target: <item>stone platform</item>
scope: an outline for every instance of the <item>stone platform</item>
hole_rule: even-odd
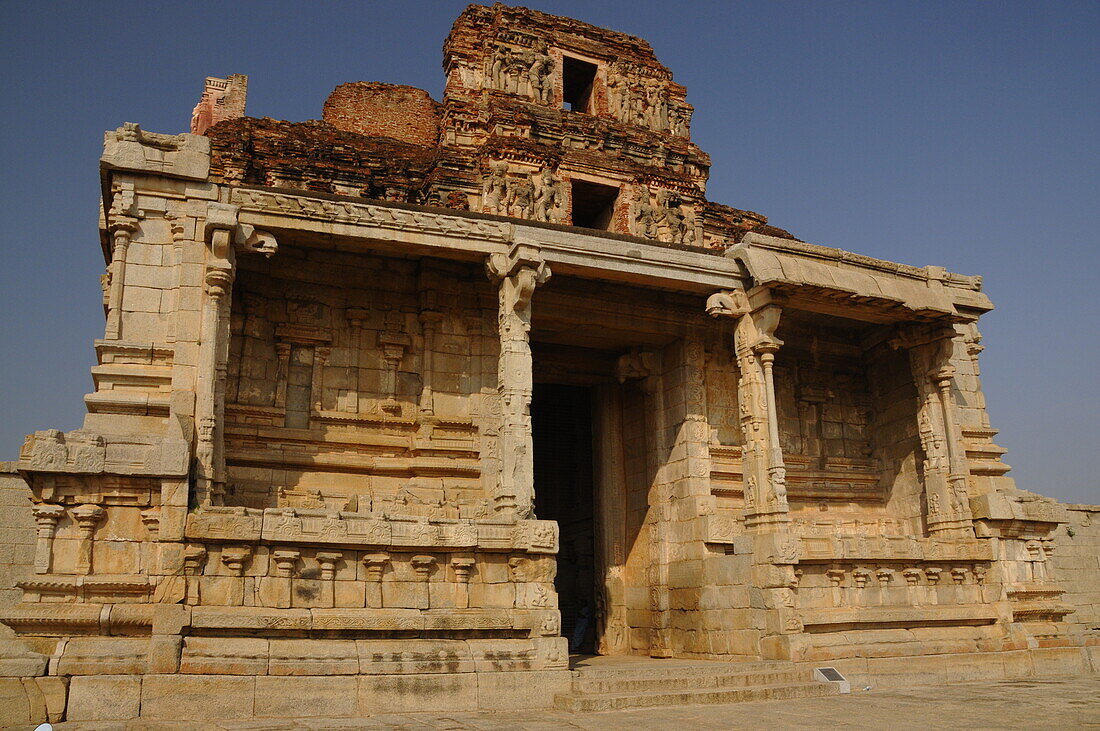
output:
[[[869,691],[854,689],[852,695],[752,703],[684,706],[587,713],[556,710],[540,712],[389,714],[358,718],[272,719],[263,721],[173,722],[86,723],[66,722],[54,727],[62,731],[145,731],[187,728],[197,731],[243,730],[292,731],[320,729],[402,729],[409,731],[436,729],[464,730],[531,729],[659,729],[840,728],[953,729],[961,725],[1002,729],[1073,728],[1100,725],[1100,676],[978,682]]]

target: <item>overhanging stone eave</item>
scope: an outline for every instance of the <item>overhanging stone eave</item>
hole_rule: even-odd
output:
[[[240,221],[278,234],[283,231],[309,233],[363,242],[365,248],[378,251],[463,260],[481,259],[495,253],[506,253],[515,244],[535,246],[556,274],[700,294],[743,287],[742,269],[739,262],[702,249],[662,244],[627,236],[476,213],[449,210],[284,189],[241,187],[231,189],[230,202],[241,207]]]
[[[766,286],[785,293],[790,297],[789,305],[811,310],[844,312],[847,317],[879,322],[919,321],[971,322],[993,307],[988,297],[980,291],[981,278],[949,273],[941,267],[914,267],[856,254],[838,249],[749,233],[741,244],[727,250],[726,256],[740,261],[757,286]]]

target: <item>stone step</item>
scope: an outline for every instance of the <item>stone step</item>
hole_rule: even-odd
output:
[[[555,708],[576,712],[606,711],[648,707],[708,704],[722,704],[759,701],[822,697],[839,694],[839,689],[832,683],[805,682],[747,687],[704,690],[637,693],[616,693],[585,695],[569,694],[558,695],[555,699]]]
[[[813,681],[812,668],[784,668],[735,673],[635,677],[631,676],[614,676],[590,677],[584,674],[575,675],[573,683],[574,692],[582,694],[606,694],[718,689],[757,686],[770,686]]]
[[[655,660],[645,659],[639,662],[609,663],[605,665],[593,666],[578,665],[574,667],[574,676],[593,679],[613,678],[617,677],[634,679],[643,678],[730,675],[738,675],[757,672],[768,672],[792,669],[793,663],[781,661],[701,661]]]

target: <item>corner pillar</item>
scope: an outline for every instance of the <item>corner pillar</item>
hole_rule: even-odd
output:
[[[707,311],[711,316],[735,318],[734,345],[739,372],[738,397],[744,443],[743,450],[745,517],[747,529],[759,532],[783,531],[789,522],[784,460],[779,435],[773,368],[775,354],[784,343],[774,336],[782,313],[779,299],[766,289],[756,288],[750,291],[734,290],[716,293],[707,300]]]
[[[272,235],[238,222],[238,207],[212,202],[208,208],[205,229],[205,237],[209,247],[204,277],[205,293],[202,309],[202,322],[195,416],[198,436],[196,448],[196,496],[200,505],[220,505],[224,503],[225,476],[224,443],[223,435],[225,390],[229,351],[231,292],[236,273],[236,253],[255,252],[270,257],[277,251],[277,243]]]
[[[919,396],[918,419],[919,434],[924,457],[924,486],[928,533],[945,537],[974,538],[973,517],[968,497],[967,481],[969,472],[953,392],[955,369],[951,362],[954,350],[955,329],[949,325],[937,327],[921,325],[903,327],[890,343],[893,348],[907,350],[913,377]]]
[[[498,370],[498,390],[502,404],[502,420],[499,439],[500,473],[493,499],[496,512],[511,513],[522,520],[532,516],[534,504],[533,446],[530,409],[533,388],[532,359],[529,338],[532,312],[531,301],[535,288],[549,280],[551,273],[536,247],[526,244],[514,244],[507,254],[493,254],[487,261],[487,275],[498,284],[498,324],[500,343]]]

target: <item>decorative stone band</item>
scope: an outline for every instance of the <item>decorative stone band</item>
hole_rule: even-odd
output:
[[[19,604],[0,615],[0,620],[19,634],[57,636],[68,636],[76,634],[92,634],[105,635],[138,633],[152,626],[154,605],[131,603],[116,604],[47,602],[30,604],[26,603]]]
[[[818,627],[830,625],[856,626],[890,624],[904,625],[941,624],[992,624],[999,619],[997,608],[988,604],[965,604],[955,605],[940,604],[932,606],[892,606],[805,608],[798,610],[803,623],[807,627]]]
[[[950,561],[963,560],[989,561],[994,559],[993,548],[988,541],[948,541],[911,536],[858,536],[816,537],[804,536],[801,540],[800,562],[816,562],[838,560],[874,559],[885,560]]]
[[[415,210],[338,200],[330,200],[262,189],[238,188],[232,192],[231,201],[245,211],[269,213],[298,218],[320,220],[397,231],[413,231],[459,238],[508,243],[512,238],[512,228],[510,224]]]
[[[192,608],[190,626],[196,630],[300,631],[318,630],[364,632],[425,631],[471,631],[524,632],[534,636],[557,636],[561,630],[558,609],[442,609],[436,610],[345,608],[322,609],[215,606],[199,606]],[[0,620],[19,633],[51,636],[81,634],[137,634],[152,627],[155,604],[79,604],[40,603],[17,605],[0,616]]]
[[[139,435],[107,436],[90,431],[80,430],[63,433],[57,430],[41,430],[27,436],[22,448],[17,468],[22,473],[100,474],[182,476],[187,475],[189,451],[186,441],[168,438],[144,437]],[[108,450],[108,441],[114,449]]]
[[[306,509],[276,508],[261,510],[237,508],[208,509],[189,514],[185,534],[188,539],[233,542],[262,541],[275,544],[319,544],[355,547],[417,547],[447,549],[459,548],[488,551],[520,551],[539,554],[553,554],[558,552],[558,527],[555,521],[523,520],[512,522],[487,522],[463,521],[433,522],[373,514],[338,513]]]

